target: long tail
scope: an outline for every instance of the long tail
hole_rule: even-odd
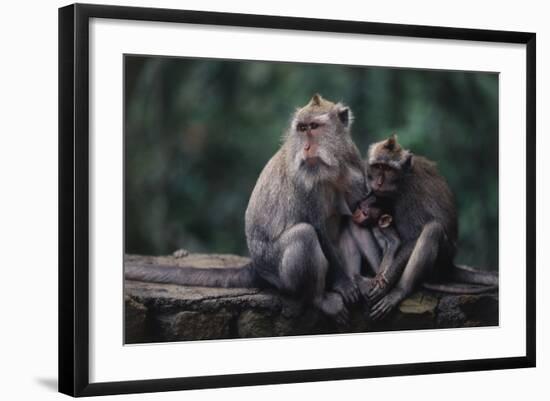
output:
[[[124,267],[126,279],[147,282],[176,284],[180,285],[225,288],[235,288],[258,287],[260,283],[251,263],[241,267],[200,268],[192,267],[183,267],[167,265],[147,264],[132,264],[127,262]]]
[[[447,293],[454,294],[479,294],[493,292],[497,290],[499,286],[491,286],[470,284],[456,283],[423,283],[422,287],[429,290]]]
[[[421,284],[423,287],[430,290],[454,294],[479,294],[493,292],[498,289],[498,275],[492,273],[479,270],[463,265],[455,265],[449,270],[447,278],[453,282],[429,282]]]
[[[476,284],[490,286],[498,286],[498,275],[489,272],[483,271],[478,270],[464,265],[455,265],[454,268],[450,269],[450,279],[454,281],[465,283]]]

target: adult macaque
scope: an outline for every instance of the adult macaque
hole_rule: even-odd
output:
[[[490,286],[485,291],[495,289],[498,284],[498,277],[492,274],[454,265],[458,227],[457,214],[452,193],[446,181],[437,170],[434,163],[423,157],[414,155],[400,146],[394,135],[386,140],[374,144],[369,147],[367,159],[367,179],[370,189],[377,197],[386,199],[393,206],[393,222],[401,243],[389,268],[392,275],[398,277],[397,284],[383,286],[376,284],[370,289],[367,298],[374,303],[371,312],[371,318],[378,319],[382,318],[394,308],[419,285],[428,280],[439,280],[443,279]],[[465,291],[464,287],[456,291]]]
[[[264,168],[252,193],[245,216],[245,227],[247,243],[252,262],[243,268],[203,269],[155,266],[126,266],[126,279],[187,285],[225,287],[272,286],[283,292],[303,297],[339,323],[345,323],[348,318],[348,311],[345,304],[356,302],[360,297],[359,291],[344,271],[338,246],[341,233],[341,216],[349,212],[365,195],[366,186],[360,155],[350,136],[351,112],[349,108],[339,103],[332,103],[315,94],[307,105],[296,111],[281,147]]]

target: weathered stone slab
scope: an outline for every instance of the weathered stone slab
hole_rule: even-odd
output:
[[[438,327],[447,328],[484,326],[493,326],[498,325],[499,319],[499,314],[498,293],[490,293],[492,294],[468,295],[446,295],[441,298],[438,306],[436,323]]]
[[[173,318],[171,326],[167,338],[174,341],[214,339],[222,339],[231,337],[231,323],[234,318],[232,314],[226,312],[208,313],[189,311],[178,312]]]
[[[198,340],[212,339],[264,337],[340,333],[482,326],[498,325],[498,294],[468,295],[450,295],[421,290],[404,301],[394,313],[381,322],[372,322],[368,316],[369,308],[365,305],[357,305],[352,309],[350,326],[338,327],[319,312],[295,299],[280,294],[273,290],[262,290],[254,288],[238,288],[228,289],[181,286],[177,285],[148,283],[126,280],[125,285],[125,337],[127,343]],[[129,255],[125,256],[125,263],[221,268],[246,264],[249,259],[233,255],[186,254],[180,251],[179,257],[165,256],[161,257]]]
[[[147,341],[146,330],[146,326],[145,322],[147,314],[147,308],[142,304],[138,302],[133,298],[125,295],[125,325],[124,330],[126,343],[138,343]]]

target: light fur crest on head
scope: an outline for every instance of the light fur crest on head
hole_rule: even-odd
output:
[[[324,100],[319,93],[315,93],[311,99],[309,103],[309,105],[314,106],[319,106],[321,105],[321,101]]]
[[[315,109],[315,111],[326,112],[332,109],[335,105],[335,103],[325,99],[319,94],[315,93],[307,104],[303,107],[298,110],[300,111],[305,111],[308,109]]]
[[[385,164],[391,167],[399,170],[403,167],[404,163],[408,161],[412,156],[412,152],[401,147],[397,140],[397,136],[395,133],[383,141],[377,142],[369,146],[367,157],[367,161],[369,165],[378,164]]]
[[[349,127],[353,120],[353,115],[349,107],[340,102],[334,103],[322,97],[319,93],[315,93],[310,100],[305,106],[296,109],[294,119],[295,120],[302,115],[309,115],[310,113],[319,114],[326,114],[328,118],[332,114],[339,119],[344,126]]]

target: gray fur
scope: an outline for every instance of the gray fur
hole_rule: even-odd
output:
[[[397,229],[402,241],[417,239],[426,224],[436,220],[441,226],[451,248],[452,256],[454,256],[458,231],[458,221],[454,197],[446,181],[438,171],[434,163],[423,157],[415,155],[412,158],[412,165],[410,170],[404,172],[399,184],[399,192],[393,203],[395,216],[400,216],[406,215],[408,217],[400,222],[396,217],[395,222]]]
[[[273,286],[282,290],[296,290],[296,285],[311,282],[323,282],[312,294],[313,302],[329,314],[346,315],[335,293],[325,293],[324,287],[338,292],[346,301],[353,301],[356,296],[352,283],[348,281],[337,245],[340,238],[343,209],[350,210],[365,194],[366,189],[359,152],[351,140],[349,125],[344,125],[338,117],[344,106],[322,101],[323,107],[307,107],[297,111],[281,149],[269,161],[258,179],[245,214],[245,229],[248,246],[257,274]],[[313,120],[319,117],[323,118],[325,132],[318,138],[320,163],[312,167],[304,162],[301,150],[304,146],[304,136],[295,132],[296,122]],[[330,282],[323,268],[325,259],[331,269]],[[317,261],[310,267],[312,259]],[[290,251],[293,257],[286,257]]]
[[[250,264],[243,267],[227,268],[215,268],[211,269],[188,267],[184,267],[165,265],[145,265],[127,264],[125,267],[125,279],[159,283],[169,283],[173,284],[195,286],[218,287],[224,288],[233,287],[253,287],[260,286],[261,282],[256,275]]]
[[[428,280],[452,277],[456,272],[454,261],[458,230],[458,219],[453,195],[446,181],[438,171],[434,163],[423,157],[414,155],[407,150],[402,149],[394,137],[369,147],[369,160],[375,160],[379,164],[381,159],[377,153],[390,160],[400,162],[400,168],[387,173],[391,179],[382,179],[385,185],[392,190],[384,192],[384,188],[378,188],[379,194],[390,198],[393,203],[394,223],[402,244],[390,269],[394,276],[400,276],[395,286],[387,294],[379,291],[370,315],[375,319],[380,319],[393,309],[418,286]],[[463,270],[460,276],[467,283],[496,283],[496,278],[491,274],[477,271],[474,273]],[[377,181],[372,175],[387,174],[372,170],[373,163],[368,165],[369,180]],[[477,292],[474,288],[471,293]]]

